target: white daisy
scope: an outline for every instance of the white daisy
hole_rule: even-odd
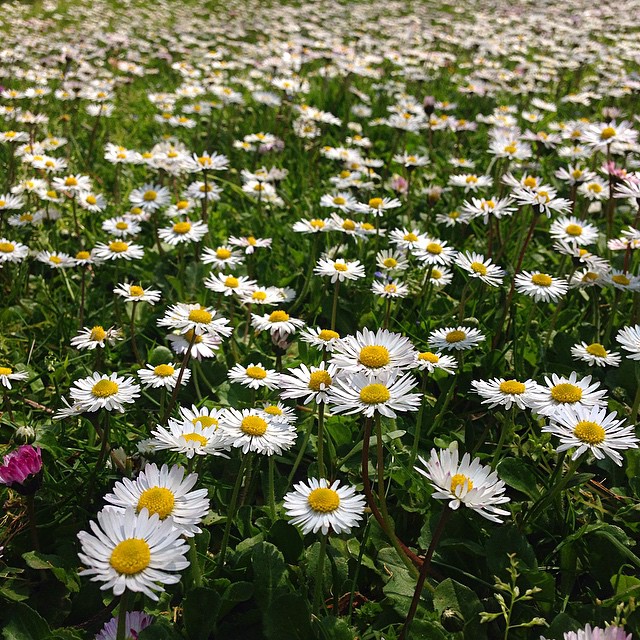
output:
[[[146,509],[137,514],[132,506],[123,513],[107,506],[97,516],[98,522],[91,521],[90,526],[93,534],[83,531],[78,534],[82,549],[79,558],[86,567],[79,575],[90,575],[92,581],[104,582],[100,590],[113,589],[114,595],[120,595],[126,590],[143,593],[153,600],[158,601],[155,591],[164,592],[164,585],[180,582],[179,572],[189,566],[189,562],[185,557],[189,545],[181,538],[182,532],[174,526],[171,518],[161,521],[157,513],[151,517]]]
[[[535,301],[556,302],[566,294],[568,290],[568,282],[562,278],[556,278],[541,272],[532,272],[524,271],[514,276],[515,288],[518,292],[532,297]]]
[[[174,223],[171,227],[159,229],[158,234],[160,239],[169,245],[176,246],[183,243],[196,243],[201,241],[208,232],[207,226],[204,222],[198,221],[193,222],[189,220],[185,220]]]
[[[578,379],[577,372],[572,372],[568,378],[554,374],[549,377],[545,377],[546,386],[540,385],[531,400],[531,408],[534,413],[545,416],[553,416],[564,407],[573,406],[580,406],[589,407],[606,405],[606,389],[600,389],[600,382],[591,383],[591,375]]]
[[[314,269],[315,274],[331,278],[331,283],[340,282],[347,280],[356,280],[365,276],[365,271],[359,260],[351,261],[347,261],[343,259],[334,260],[320,258]]]
[[[384,299],[397,298],[405,298],[409,293],[409,287],[406,285],[398,281],[383,282],[375,280],[372,284],[371,289],[374,294]]]
[[[417,471],[428,479],[435,490],[431,497],[449,501],[448,506],[455,510],[464,504],[492,522],[501,523],[501,517],[509,515],[509,511],[502,509],[497,505],[505,504],[511,499],[503,494],[506,488],[504,482],[498,479],[496,472],[492,472],[490,467],[482,465],[477,457],[471,460],[469,453],[465,453],[460,463],[457,448],[437,451],[432,449],[429,461],[418,456],[419,462],[426,468],[414,467]]]
[[[106,330],[101,325],[97,325],[92,327],[84,327],[70,342],[72,346],[78,349],[83,349],[92,350],[98,347],[104,348],[106,343],[113,347],[117,340],[122,338],[122,332],[118,329],[112,327]]]
[[[412,248],[412,254],[425,265],[438,265],[447,266],[454,260],[458,253],[455,249],[448,245],[446,241],[435,239],[428,237],[417,247]]]
[[[503,406],[508,410],[514,405],[521,409],[525,409],[529,408],[533,395],[538,390],[538,384],[534,381],[530,379],[523,382],[514,379],[495,378],[487,381],[479,380],[472,380],[471,383],[476,393],[483,398],[482,403],[488,405],[490,409],[499,406]]]
[[[263,387],[270,389],[274,389],[278,386],[279,380],[279,374],[274,370],[270,369],[266,369],[260,364],[250,363],[247,367],[237,364],[228,371],[228,378],[233,382],[239,383],[251,389],[257,389]]]
[[[340,340],[340,336],[338,332],[328,329],[305,327],[300,333],[300,339],[305,342],[310,344],[318,349],[322,351],[332,352],[336,343]]]
[[[149,443],[152,449],[159,450],[167,450],[184,454],[189,460],[196,455],[213,455],[223,457],[229,457],[223,452],[229,450],[230,446],[227,435],[219,426],[218,421],[220,414],[218,413],[215,418],[211,416],[200,416],[191,419],[183,417],[179,420],[170,418],[166,427],[159,425],[150,433],[153,437]]]
[[[166,337],[170,343],[172,350],[178,355],[185,354],[191,344],[191,357],[200,360],[214,357],[216,352],[222,343],[222,339],[219,335],[206,333],[194,335],[193,330],[189,330],[185,333],[178,333],[170,334]]]
[[[589,344],[582,342],[573,346],[571,350],[572,357],[576,360],[580,360],[586,362],[591,366],[595,365],[600,366],[619,366],[621,359],[620,353],[608,351],[599,343],[593,343]]]
[[[622,466],[622,457],[617,451],[638,447],[638,442],[633,425],[623,426],[625,420],[616,420],[616,411],[608,414],[606,407],[590,407],[579,406],[575,407],[564,407],[550,418],[550,424],[542,428],[543,432],[550,433],[559,438],[561,443],[556,450],[560,452],[575,448],[571,459],[575,460],[588,450],[598,459],[604,459],[606,455],[618,465]]]
[[[201,261],[205,264],[213,264],[218,268],[223,268],[236,266],[244,262],[244,257],[232,248],[224,245],[215,249],[205,248],[202,254]]]
[[[326,403],[328,398],[328,392],[338,375],[339,371],[337,366],[321,362],[319,366],[309,366],[302,364],[298,367],[287,369],[279,378],[280,395],[283,399],[304,398],[302,402],[306,405],[313,401],[319,404]]]
[[[284,506],[286,514],[292,518],[292,524],[299,526],[304,534],[322,532],[325,536],[330,530],[338,534],[343,533],[350,533],[352,528],[362,519],[365,507],[365,497],[357,494],[354,486],[340,486],[340,482],[336,480],[330,485],[328,480],[309,478],[308,483],[301,482],[294,485],[294,491],[287,493],[284,497]]]
[[[170,193],[169,188],[149,183],[145,183],[142,187],[133,190],[129,196],[129,200],[133,206],[141,208],[145,213],[150,213],[166,206],[170,203]]]
[[[129,302],[147,302],[152,305],[159,301],[161,297],[161,293],[159,290],[147,289],[137,285],[133,285],[126,283],[120,283],[114,288],[113,292],[122,297]]]
[[[142,382],[144,388],[158,388],[163,387],[169,390],[173,390],[177,383],[179,374],[180,366],[174,363],[162,364],[155,366],[151,364],[147,364],[145,368],[138,369],[137,374]],[[186,385],[191,376],[191,371],[185,367],[181,380],[181,385]]]
[[[185,477],[185,469],[178,465],[173,465],[170,470],[166,464],[159,469],[155,464],[147,464],[135,480],[124,478],[114,485],[113,492],[104,496],[105,501],[124,513],[127,507],[133,507],[138,513],[146,508],[150,516],[157,514],[162,521],[170,517],[173,524],[185,537],[191,537],[202,531],[198,526],[209,510],[208,492],[206,488],[191,491],[198,479],[198,474],[192,473]]]
[[[458,254],[455,260],[456,264],[466,271],[472,278],[477,278],[489,285],[496,287],[500,286],[505,275],[505,270],[492,263],[492,260],[474,252],[466,252]]]
[[[225,318],[218,316],[215,310],[198,304],[177,303],[169,307],[162,318],[157,321],[158,326],[168,327],[178,331],[183,334],[192,331],[197,335],[209,334],[227,337],[232,334],[232,328],[228,326],[230,322]]]
[[[259,331],[269,331],[274,340],[279,341],[296,332],[296,330],[304,326],[304,321],[299,319],[290,317],[285,311],[277,310],[269,314],[265,314],[261,316],[256,314],[251,314],[251,325]]]
[[[211,273],[204,282],[205,287],[217,293],[222,293],[225,297],[234,294],[241,296],[251,293],[257,281],[252,280],[245,276],[237,276],[221,273],[215,275]]]
[[[445,355],[441,353],[434,353],[430,351],[417,352],[413,367],[426,372],[431,373],[437,369],[445,371],[446,373],[453,374],[458,365],[457,361],[453,356]]]
[[[93,412],[103,408],[109,411],[114,410],[124,414],[124,404],[133,404],[140,394],[140,387],[134,381],[132,377],[125,378],[113,373],[109,375],[95,372],[92,375],[75,381],[69,392],[73,401],[80,405],[82,411]]]
[[[428,343],[437,349],[448,350],[466,350],[476,346],[481,342],[485,340],[485,337],[478,329],[461,326],[456,327],[449,327],[432,331],[429,336]]]
[[[144,250],[142,246],[137,244],[129,243],[119,240],[114,240],[107,243],[98,243],[95,248],[95,256],[100,260],[111,260],[124,259],[128,261],[142,259],[144,255]]]
[[[12,386],[11,381],[16,381],[28,379],[29,375],[27,371],[15,371],[12,367],[4,366],[0,366],[0,384],[6,388],[11,390]]]
[[[625,351],[630,352],[625,356],[632,360],[640,360],[640,325],[636,325],[622,328],[618,332],[616,336],[616,340]]]
[[[241,410],[229,409],[226,413],[220,428],[224,430],[229,437],[229,441],[234,447],[242,449],[245,454],[249,451],[254,451],[258,453],[267,455],[280,454],[290,448],[295,442],[297,434],[294,426],[284,424],[263,411],[252,409],[245,409]]]

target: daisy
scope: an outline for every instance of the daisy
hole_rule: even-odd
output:
[[[588,623],[585,628],[577,631],[564,632],[564,640],[632,640],[632,634],[627,634],[622,627],[614,626],[608,626],[604,629],[597,627],[591,627]],[[546,640],[542,635],[539,640]]]
[[[332,352],[335,346],[336,342],[340,340],[340,335],[336,331],[328,329],[305,327],[300,333],[300,339],[309,344],[322,351]]]
[[[405,270],[410,266],[403,253],[393,250],[384,250],[376,253],[376,265],[383,271],[392,272]]]
[[[23,207],[25,203],[24,199],[22,197],[10,194],[2,194],[0,197],[0,211],[17,210]]]
[[[16,371],[12,368],[7,366],[0,366],[0,384],[6,388],[11,390],[12,386],[11,381],[26,380],[29,376],[28,372],[24,371]]]
[[[438,265],[447,266],[454,260],[458,253],[457,251],[448,245],[446,241],[431,238],[427,238],[419,246],[412,249],[413,255],[424,264],[429,265]]]
[[[193,304],[178,303],[169,307],[162,318],[157,321],[158,326],[171,328],[178,331],[183,334],[192,331],[197,335],[209,334],[227,337],[232,334],[232,328],[228,326],[229,322],[226,318],[218,316],[215,310],[201,305],[197,303]]]
[[[384,329],[379,329],[374,332],[365,327],[361,332],[357,332],[355,336],[347,336],[334,344],[331,363],[336,365],[339,369],[352,373],[363,373],[373,377],[385,372],[408,367],[413,363],[415,356],[415,349],[408,338]]]
[[[632,360],[640,360],[640,325],[633,325],[635,326],[624,327],[617,332],[616,340],[625,351],[630,352],[625,356]]]
[[[98,260],[115,260],[124,259],[128,261],[142,259],[144,255],[144,251],[143,247],[139,245],[118,240],[112,240],[108,244],[102,243],[98,243],[95,248],[95,255]]]
[[[473,278],[478,278],[483,282],[492,286],[496,287],[500,286],[505,275],[505,271],[496,265],[492,263],[491,259],[485,258],[481,255],[473,252],[468,252],[464,253],[459,253],[454,262],[463,269]]]
[[[385,198],[376,197],[369,199],[368,203],[357,203],[355,210],[360,213],[369,214],[375,216],[383,216],[386,211],[396,208],[401,206],[401,201],[396,198]]]
[[[640,277],[632,275],[632,274],[625,272],[615,270],[604,275],[607,283],[617,289],[636,291],[640,290]]]
[[[283,399],[304,398],[302,402],[306,405],[313,401],[319,404],[326,403],[328,399],[328,393],[339,372],[337,365],[322,363],[318,366],[309,366],[302,364],[298,367],[287,369],[285,373],[281,374],[279,379],[280,395]]]
[[[522,206],[527,205],[531,205],[538,213],[547,215],[550,218],[553,212],[563,212],[569,210],[571,206],[571,202],[566,199],[557,197],[557,193],[555,189],[542,185],[545,188],[534,189],[518,187],[514,188],[513,194],[518,204]]]
[[[457,350],[455,351],[466,350],[475,347],[481,342],[485,340],[485,337],[478,329],[461,326],[456,327],[449,327],[432,331],[429,336],[428,343],[437,349],[450,350]]]
[[[98,523],[91,521],[90,526],[93,534],[83,531],[78,534],[82,549],[79,558],[86,567],[79,575],[90,575],[92,581],[104,582],[100,590],[113,589],[114,595],[121,595],[126,589],[136,592],[142,592],[154,601],[159,600],[154,591],[164,592],[164,585],[180,582],[179,572],[189,566],[189,562],[185,557],[189,547],[181,537],[182,533],[174,524],[171,518],[160,520],[158,513],[151,516],[145,508],[136,514],[134,507],[127,507],[123,513],[107,506],[97,516]]]
[[[217,275],[211,274],[205,279],[204,284],[207,288],[218,293],[222,293],[225,297],[234,294],[241,296],[252,292],[256,281],[252,280],[245,276],[236,276],[219,273]]]
[[[138,222],[121,216],[108,219],[103,221],[101,227],[105,231],[115,238],[124,238],[136,235],[141,232],[141,227]]]
[[[535,301],[556,302],[568,292],[568,282],[561,278],[556,278],[544,273],[523,271],[515,276],[514,281],[516,291],[532,297]]]
[[[493,186],[493,178],[490,176],[471,174],[460,174],[458,175],[453,175],[449,177],[449,183],[450,185],[464,188],[465,192],[476,191],[482,188]]]
[[[582,141],[593,148],[600,150],[605,150],[613,144],[617,143],[634,144],[638,136],[638,132],[634,130],[629,122],[625,121],[618,123],[614,121],[609,123],[600,123],[587,125],[582,134]]]
[[[280,289],[276,287],[270,287],[254,286],[245,293],[240,295],[240,300],[242,303],[247,305],[254,304],[270,306],[282,304],[283,300]]]
[[[503,217],[512,215],[516,209],[510,206],[512,203],[511,197],[503,198],[494,197],[487,200],[483,198],[479,199],[473,197],[471,203],[465,202],[462,208],[462,214],[466,220],[472,220],[478,218],[482,218],[484,223],[487,224],[489,220],[489,215],[499,220]]]
[[[573,346],[571,350],[572,357],[576,360],[580,360],[586,362],[591,366],[595,365],[602,366],[608,365],[618,367],[621,361],[621,357],[619,353],[606,350],[600,343],[593,343],[589,344],[582,342]]]
[[[333,194],[326,194],[321,197],[319,206],[337,209],[345,213],[349,211],[355,210],[358,205],[357,199],[347,192],[340,192]]]
[[[199,221],[192,222],[189,220],[185,220],[176,223],[167,228],[161,228],[158,232],[160,239],[166,243],[173,246],[183,243],[200,242],[207,233],[208,229],[207,225],[203,222]]]
[[[555,173],[556,178],[572,186],[577,185],[585,181],[593,180],[596,176],[595,173],[587,169],[582,168],[579,166],[574,166],[570,164],[567,168],[560,168]]]
[[[247,367],[237,364],[228,371],[228,378],[233,382],[239,383],[251,389],[257,389],[261,387],[265,387],[270,390],[278,387],[279,381],[279,374],[274,370],[266,369],[260,364],[255,364],[251,363]]]
[[[124,378],[114,373],[110,375],[95,372],[90,376],[76,380],[70,390],[71,399],[80,406],[81,411],[93,412],[103,408],[109,411],[114,410],[124,414],[124,404],[133,404],[140,394],[140,388],[131,377]]]
[[[244,247],[245,253],[248,255],[253,253],[256,248],[270,248],[272,243],[272,238],[255,238],[254,236],[242,237],[237,238],[233,236],[229,238],[229,244],[240,247]]]
[[[321,532],[325,536],[330,530],[338,534],[343,533],[350,533],[352,528],[362,519],[365,507],[365,497],[357,494],[354,486],[340,486],[340,481],[336,480],[330,485],[329,480],[310,478],[307,483],[301,482],[294,485],[294,490],[284,495],[284,506],[286,514],[292,518],[292,524],[299,526],[304,534]]]
[[[152,437],[148,445],[154,450],[167,450],[184,454],[188,459],[192,459],[195,455],[212,455],[222,457],[228,457],[224,452],[230,448],[227,435],[223,430],[218,428],[219,413],[216,418],[209,420],[209,416],[198,416],[197,418],[189,419],[183,416],[181,420],[170,418],[166,427],[157,425],[155,430],[151,431]]]
[[[151,305],[153,305],[161,299],[161,293],[159,290],[147,289],[137,285],[133,285],[126,283],[121,283],[116,286],[113,291],[116,294],[124,298],[128,302],[147,302]]]
[[[393,161],[399,164],[402,164],[405,168],[410,169],[414,169],[418,167],[423,167],[429,164],[429,158],[426,156],[415,155],[409,154],[403,153],[405,154],[397,154],[393,156]]]
[[[427,236],[421,233],[416,229],[408,230],[405,228],[401,229],[395,229],[390,232],[390,242],[401,249],[408,250],[412,250],[420,246],[426,245],[428,241]]]
[[[553,221],[550,228],[550,234],[552,238],[562,240],[579,245],[588,245],[597,242],[599,233],[596,226],[585,222],[573,216],[561,217]]]
[[[269,331],[271,335],[276,341],[280,341],[284,339],[288,336],[296,332],[296,330],[304,326],[304,321],[299,319],[290,317],[287,313],[281,310],[277,310],[269,314],[265,314],[261,316],[256,314],[251,314],[251,325],[259,331]]]
[[[347,261],[343,259],[334,260],[320,258],[314,269],[315,274],[331,278],[331,283],[342,282],[346,280],[354,280],[365,277],[364,267],[358,260],[352,261]]]
[[[293,231],[297,233],[312,234],[323,232],[331,231],[331,218],[314,218],[309,220],[303,219],[293,224]]]
[[[638,442],[633,425],[623,426],[625,420],[616,420],[617,412],[607,413],[606,407],[591,406],[593,407],[576,406],[562,408],[550,418],[550,424],[542,428],[543,432],[550,433],[559,438],[560,444],[556,450],[560,452],[575,448],[571,459],[575,460],[588,450],[598,459],[604,459],[606,455],[620,467],[622,464],[622,457],[617,451],[638,447]]]
[[[405,298],[409,293],[409,287],[406,285],[398,281],[391,281],[387,283],[378,281],[374,281],[371,287],[371,291],[376,295],[384,299],[399,298]]]
[[[290,407],[285,406],[282,402],[278,401],[274,404],[274,403],[265,402],[262,407],[262,411],[270,416],[271,420],[275,423],[282,423],[288,426],[295,424],[296,418],[294,410]]]
[[[204,248],[201,260],[204,264],[213,264],[218,268],[223,268],[235,266],[243,263],[245,258],[232,248],[227,246],[221,246],[216,249]]]
[[[439,269],[432,266],[430,273],[428,275],[429,282],[436,288],[441,288],[451,283],[453,276],[452,272],[444,268]]]
[[[572,372],[568,378],[554,374],[545,378],[546,385],[540,385],[531,401],[531,409],[536,414],[546,416],[555,416],[563,407],[599,407],[607,404],[606,389],[600,389],[600,383],[596,381],[591,385],[591,375],[578,379],[577,372]]]
[[[137,374],[142,382],[145,389],[163,387],[169,390],[173,390],[177,383],[179,374],[180,366],[173,363],[168,364],[162,364],[155,366],[151,364],[147,364],[145,369],[138,369]],[[181,383],[184,387],[190,378],[191,374],[190,370],[185,368],[182,376]]]
[[[211,183],[206,183],[203,181],[196,181],[188,185],[187,189],[182,194],[185,199],[191,199],[199,201],[215,202],[220,200],[220,194],[222,193],[222,189],[215,184]]]
[[[94,213],[98,213],[106,210],[107,202],[102,194],[84,193],[78,194],[77,201],[81,208]]]
[[[226,414],[220,428],[224,430],[229,437],[232,446],[242,449],[245,454],[249,451],[253,451],[269,456],[274,454],[278,455],[287,450],[294,444],[297,434],[293,426],[286,425],[279,421],[275,420],[268,414],[263,411],[252,409],[245,409],[241,410],[229,409]]]
[[[125,619],[125,638],[128,640],[134,640],[140,632],[152,624],[154,619],[152,615],[147,614],[142,611],[127,611]],[[113,617],[111,620],[105,623],[102,629],[95,638],[95,640],[117,640],[118,617]]]
[[[582,182],[576,192],[590,201],[598,201],[607,199],[610,197],[609,192],[610,191],[608,186],[605,182],[598,178],[594,178],[587,182]]]
[[[334,413],[354,414],[359,413],[371,418],[377,412],[386,417],[397,418],[396,412],[418,411],[421,400],[421,394],[410,392],[416,385],[416,379],[409,373],[402,375],[399,368],[388,371],[384,371],[374,378],[364,373],[356,373],[346,378],[337,378],[329,390],[329,396],[328,400]]]
[[[112,327],[106,330],[101,325],[97,325],[92,327],[84,327],[70,342],[72,346],[78,349],[83,349],[92,350],[98,347],[104,348],[106,343],[113,347],[117,340],[122,338],[122,332],[118,329]]]
[[[448,500],[448,507],[455,510],[464,504],[492,522],[501,523],[501,517],[509,515],[508,511],[501,509],[498,505],[505,504],[511,499],[503,494],[506,488],[504,482],[498,479],[496,472],[492,472],[490,467],[482,465],[477,457],[472,460],[466,452],[460,462],[457,448],[437,451],[433,448],[428,461],[419,456],[418,460],[424,468],[416,466],[415,470],[427,478],[435,491],[431,496],[437,499]]]
[[[41,251],[36,254],[36,259],[54,269],[61,268],[66,268],[74,266],[70,256],[65,253],[54,251],[53,252],[44,250],[46,251]]]
[[[437,369],[445,371],[446,373],[453,374],[458,365],[457,361],[454,357],[438,353],[434,353],[430,351],[417,352],[413,366],[414,368],[431,373]]]
[[[178,355],[184,355],[190,347],[191,349],[191,357],[199,361],[205,359],[214,357],[216,352],[222,343],[222,337],[216,334],[206,333],[194,335],[194,330],[189,330],[185,333],[179,333],[169,334],[167,338],[173,351]]]
[[[538,387],[536,382],[529,379],[523,382],[515,379],[496,378],[486,381],[479,381],[473,380],[471,383],[476,393],[482,397],[482,404],[486,404],[491,408],[498,406],[503,406],[509,410],[513,404],[521,409],[525,409],[529,408],[531,400]]]
[[[92,190],[91,179],[87,176],[77,174],[64,177],[57,177],[53,178],[52,185],[53,189],[73,195],[79,194],[83,192],[91,192]]]
[[[146,465],[135,480],[125,478],[114,485],[113,492],[104,496],[105,501],[124,513],[127,507],[133,507],[138,513],[146,508],[150,516],[157,514],[162,521],[170,517],[173,525],[186,537],[192,537],[202,531],[198,526],[209,510],[208,492],[206,488],[191,491],[198,479],[198,474],[192,473],[185,477],[185,469],[177,464],[170,468],[165,464],[159,469],[154,463]]]
[[[170,193],[169,188],[149,183],[145,183],[142,187],[133,190],[129,196],[129,201],[134,207],[138,207],[146,213],[151,213],[170,204]]]
[[[4,238],[0,238],[0,266],[6,262],[22,262],[29,254],[29,247],[19,242],[13,242]]]

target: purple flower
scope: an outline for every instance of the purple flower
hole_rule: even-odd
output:
[[[4,458],[3,464],[0,468],[0,483],[4,484],[22,493],[32,493],[38,488],[40,479],[39,475],[42,467],[41,449],[28,445],[22,445],[17,449],[8,454]]]
[[[131,638],[137,640],[139,632],[149,626],[153,620],[153,616],[149,615],[144,612],[138,611],[126,612],[125,627],[125,638]],[[118,619],[119,618],[115,617],[108,621],[104,626],[100,633],[96,636],[95,640],[116,640]]]

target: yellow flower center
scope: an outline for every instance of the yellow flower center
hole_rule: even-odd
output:
[[[128,223],[127,223],[123,221],[120,221],[116,223],[115,227],[119,230],[124,230],[128,229],[129,226]]]
[[[276,310],[271,313],[269,317],[269,322],[285,322],[289,320],[290,316],[285,312],[281,310]]]
[[[504,148],[504,152],[510,154],[515,154],[517,150],[517,146],[513,143],[512,144],[506,145]]]
[[[447,333],[445,339],[447,343],[455,343],[463,341],[467,336],[466,332],[459,330],[454,330]]]
[[[574,169],[571,174],[574,179],[578,179],[582,176],[583,172],[582,170],[578,169]]]
[[[0,367],[0,376],[8,376],[12,374],[13,372],[13,370],[11,368],[7,367]]]
[[[374,368],[380,368],[390,363],[390,355],[388,350],[386,347],[379,345],[367,345],[361,349],[358,360],[362,364],[367,367]]]
[[[474,184],[478,182],[478,178],[476,176],[472,175],[468,176],[467,175],[466,182],[468,184]]]
[[[216,257],[220,259],[225,260],[231,257],[232,254],[230,250],[226,248],[221,247],[216,250]]]
[[[192,419],[192,423],[195,427],[199,423],[203,428],[207,428],[213,426],[218,426],[219,422],[216,418],[206,415],[202,415],[196,417]]]
[[[492,200],[488,200],[484,202],[484,204],[485,206],[490,209],[494,209],[495,207],[495,202]]]
[[[335,511],[340,506],[340,498],[336,491],[329,488],[317,488],[310,492],[308,496],[307,501],[312,510],[321,513],[329,513]]]
[[[597,423],[590,421],[579,421],[577,424],[573,432],[578,439],[588,444],[593,445],[602,443],[606,437],[606,432],[604,428]]]
[[[129,211],[130,215],[132,215],[137,216],[142,214],[143,212],[143,210],[139,207],[134,207]]]
[[[616,135],[616,131],[613,127],[607,126],[609,127],[606,127],[602,130],[600,135],[601,139],[605,140],[609,140],[610,139]]]
[[[165,364],[161,364],[154,368],[154,374],[160,377],[168,377],[174,374],[175,370],[173,366]]]
[[[189,202],[187,201],[182,200],[182,201],[177,202],[176,207],[179,210],[183,210],[188,208],[189,206]]]
[[[580,401],[582,397],[582,389],[575,385],[568,383],[560,383],[551,388],[551,395],[554,400],[561,403],[575,403]]]
[[[200,434],[196,433],[191,433],[189,434],[183,434],[182,437],[186,442],[193,442],[198,443],[202,446],[206,446],[209,440]]]
[[[348,178],[351,174],[352,173],[348,170],[344,170],[339,174],[340,176],[340,178],[344,179]]]
[[[54,190],[48,190],[46,195],[50,198],[57,198],[57,192]]]
[[[382,198],[377,197],[375,198],[371,198],[369,201],[369,207],[377,209],[381,208],[383,204],[383,202]]]
[[[32,222],[33,220],[33,215],[28,213],[24,213],[19,216],[20,221],[23,222]],[[4,206],[4,201],[0,201],[0,206]]]
[[[595,281],[600,277],[599,274],[589,271],[583,275],[582,280],[584,282],[591,282]]]
[[[267,296],[267,294],[263,291],[257,291],[252,294],[252,299],[260,301],[262,301],[266,300]]]
[[[92,195],[88,195],[85,200],[88,204],[93,205],[94,205],[97,203],[97,199],[96,197]]]
[[[429,243],[426,247],[426,251],[434,255],[438,255],[443,252],[441,251],[443,250],[442,246],[438,243]]]
[[[403,240],[409,242],[415,242],[418,240],[418,236],[411,232],[403,236]]]
[[[164,487],[152,487],[142,492],[137,505],[137,511],[139,512],[144,508],[148,508],[149,515],[158,514],[161,520],[163,520],[172,513],[175,503],[175,497],[172,491]]]
[[[500,384],[499,388],[502,393],[513,395],[519,395],[525,392],[526,388],[524,384],[514,379],[510,380],[506,380]]]
[[[84,251],[80,251],[76,254],[75,258],[79,260],[86,260],[90,258],[91,256],[90,252]]]
[[[184,234],[188,233],[191,229],[191,224],[190,222],[182,221],[184,222],[179,222],[173,225],[173,231],[178,234]]]
[[[313,219],[309,221],[312,228],[321,229],[325,227],[325,223],[323,220],[319,219]]]
[[[543,287],[547,287],[551,286],[552,282],[552,278],[545,274],[534,274],[531,278],[531,282],[536,285]]]
[[[231,288],[235,288],[239,286],[239,280],[232,276],[230,276],[225,279],[224,284],[227,287]]]
[[[151,561],[151,555],[149,546],[145,540],[137,538],[129,538],[119,543],[112,552],[109,561],[110,564],[119,574],[132,575],[139,573],[148,567]]]
[[[597,183],[591,183],[587,186],[588,190],[594,193],[601,193],[603,189],[601,185]]]
[[[332,384],[332,378],[326,370],[319,370],[311,373],[310,379],[307,387],[313,391],[320,391],[323,384],[326,388]]]
[[[97,325],[92,328],[90,335],[90,339],[93,341],[99,342],[105,339],[106,335],[107,335],[105,331],[102,326]]]
[[[384,287],[384,291],[388,293],[396,293],[397,291],[397,287],[396,285],[391,283],[392,284],[388,284]]]
[[[466,488],[467,492],[471,491],[473,487],[473,482],[466,475],[457,473],[451,479],[451,483],[450,490],[454,495],[458,495]]]
[[[136,297],[140,297],[144,295],[144,291],[142,287],[135,285],[131,285],[129,288],[129,294],[132,296]]]
[[[267,422],[263,418],[253,415],[245,417],[242,421],[240,427],[241,431],[246,434],[252,436],[263,436],[267,429]]]
[[[118,384],[110,380],[106,379],[102,379],[93,386],[91,391],[93,396],[101,398],[109,397],[118,393],[119,389]]]
[[[193,309],[189,312],[188,319],[190,321],[198,323],[207,324],[212,321],[212,314],[204,309],[197,308],[199,309]]]
[[[9,242],[4,242],[0,243],[0,252],[5,253],[12,253],[15,249],[15,245]]]
[[[362,388],[359,395],[361,401],[366,404],[382,404],[390,399],[390,393],[388,389],[384,384],[378,383],[373,383]]]
[[[203,339],[201,335],[196,335],[194,341],[194,330],[190,330],[185,333],[185,339],[189,341],[190,343],[193,339],[195,344],[199,344],[201,343]]]
[[[438,363],[440,359],[439,356],[431,352],[422,352],[418,354],[418,359],[421,360],[434,364]]]
[[[252,246],[256,246],[257,242],[256,238],[252,236],[250,236],[246,238],[248,245]]]
[[[524,180],[523,185],[526,187],[531,188],[535,188],[537,185],[537,178],[533,176],[529,176]]]
[[[390,257],[383,259],[383,265],[388,268],[392,268],[396,267],[398,263],[396,259]]]
[[[474,272],[484,276],[487,274],[487,267],[483,264],[479,262],[475,261],[470,264],[470,267]]]
[[[129,247],[128,243],[121,241],[113,241],[109,243],[109,250],[115,253],[119,253],[126,252]]]
[[[332,330],[322,329],[318,334],[319,339],[324,341],[328,341],[340,338],[339,334]]]
[[[207,193],[212,191],[213,189],[214,188],[210,185],[204,185],[204,184],[199,187],[199,191],[203,193]]]
[[[589,354],[599,358],[606,358],[608,354],[604,347],[599,343],[592,343],[586,347],[586,350]]]
[[[265,407],[264,408],[264,412],[270,415],[275,416],[283,416],[283,412],[281,408],[276,405],[270,405]]]
[[[437,269],[433,269],[430,276],[431,280],[439,280],[442,276],[443,275],[441,271]]]
[[[337,205],[343,205],[346,203],[346,199],[340,196],[337,196],[333,198],[333,203]]]
[[[343,229],[348,231],[352,231],[356,229],[356,223],[352,220],[348,219],[343,222],[342,227]]]
[[[335,264],[334,262],[334,269],[339,272],[345,272],[349,269],[345,263],[340,263],[336,262]]]
[[[267,378],[267,373],[264,368],[257,366],[251,366],[246,369],[246,375],[251,378],[261,380]]]
[[[572,236],[579,236],[582,234],[583,230],[581,226],[577,224],[569,224],[565,229],[566,233]]]
[[[152,190],[148,190],[150,191],[146,191],[143,195],[143,200],[147,201],[148,202],[155,201],[157,198],[157,192]]]
[[[62,260],[59,256],[53,255],[52,254],[49,258],[49,261],[54,264],[59,264],[63,261]]]
[[[629,278],[622,274],[617,274],[612,276],[612,281],[619,285],[628,286],[631,282]]]
[[[78,182],[76,178],[72,176],[65,178],[65,186],[69,187],[78,185]]]

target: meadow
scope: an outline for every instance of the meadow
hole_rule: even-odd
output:
[[[397,2],[188,2],[132,0],[63,1],[3,2],[0,54],[0,562],[0,628],[3,640],[529,640],[627,640],[640,637],[640,456],[637,424],[640,405],[640,57],[639,2]]]

